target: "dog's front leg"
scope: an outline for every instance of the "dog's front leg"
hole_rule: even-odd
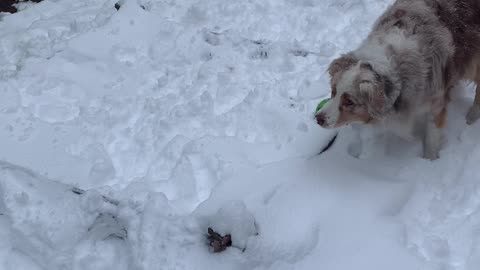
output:
[[[443,142],[443,134],[442,125],[438,125],[438,119],[430,114],[426,118],[425,129],[423,139],[423,158],[431,160],[435,160],[439,158],[439,153],[441,149]]]

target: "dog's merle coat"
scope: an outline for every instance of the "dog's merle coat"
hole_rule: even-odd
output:
[[[397,0],[376,22],[371,32],[364,42],[355,50],[343,55],[331,63],[328,70],[331,77],[332,100],[317,113],[317,122],[322,126],[328,128],[339,127],[352,122],[381,123],[387,126],[398,126],[412,134],[420,135],[423,141],[424,157],[430,159],[438,159],[443,137],[441,129],[445,126],[447,106],[451,89],[462,79],[470,80],[477,84],[475,101],[467,115],[467,123],[471,124],[480,117],[480,50],[480,0]]]

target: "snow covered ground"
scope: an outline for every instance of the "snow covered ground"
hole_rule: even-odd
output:
[[[480,158],[480,125],[466,126],[463,116],[472,98],[472,86],[460,87],[450,107],[448,141],[440,160],[432,162],[419,159],[420,145],[385,135],[383,142],[366,130],[343,129],[332,149],[322,155],[316,155],[334,134],[315,125],[312,115],[316,102],[330,94],[325,67],[334,57],[355,47],[367,34],[375,19],[392,0],[123,0],[117,12],[114,0],[46,0],[39,4],[24,5],[18,14],[0,14],[0,269],[190,269],[320,269],[325,270],[370,269],[460,269],[475,270],[480,268]],[[209,253],[205,238],[209,226],[222,233],[232,233],[234,246],[221,253]],[[362,156],[354,158],[359,135],[367,142]]]

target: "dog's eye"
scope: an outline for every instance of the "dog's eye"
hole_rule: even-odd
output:
[[[404,24],[403,23],[402,21],[397,21],[394,25],[395,27],[402,28]]]
[[[349,97],[345,96],[344,96],[342,101],[342,105],[348,107],[350,107],[354,105],[354,103]]]

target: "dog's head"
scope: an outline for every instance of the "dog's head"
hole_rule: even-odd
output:
[[[347,54],[342,56],[331,63],[328,69],[331,79],[331,98],[316,115],[317,123],[324,128],[337,128],[354,122],[367,123],[381,119],[386,113],[392,109],[395,100],[398,96],[398,91],[395,91],[393,85],[389,79],[385,76],[380,75],[375,69],[374,65],[368,62],[358,60],[353,54]]]

